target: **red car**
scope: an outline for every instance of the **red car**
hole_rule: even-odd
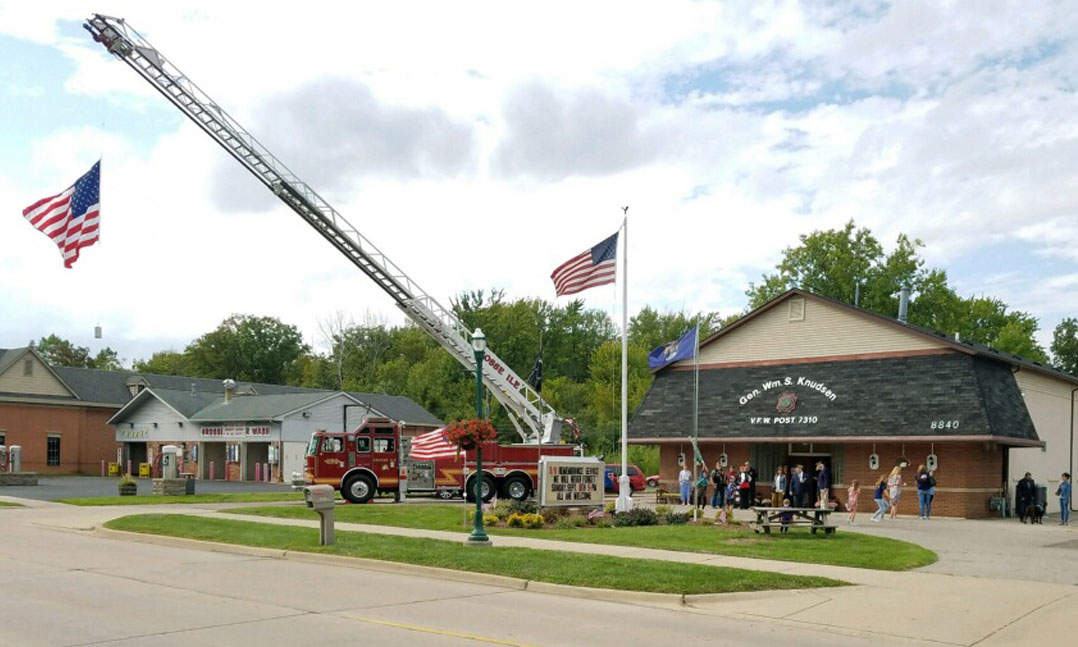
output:
[[[645,479],[640,469],[634,464],[629,464],[627,473],[629,477],[630,485],[632,492],[643,491],[646,487]],[[606,489],[609,491],[616,491],[618,479],[621,473],[621,464],[607,464],[605,468],[606,472]]]

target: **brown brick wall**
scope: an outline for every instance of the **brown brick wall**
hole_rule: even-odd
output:
[[[936,493],[932,505],[932,516],[981,518],[996,514],[989,511],[988,500],[1002,485],[1005,448],[981,443],[936,443],[934,447],[938,462]],[[929,444],[876,443],[875,449],[880,458],[880,469],[869,470],[868,456],[873,452],[873,444],[843,444],[842,483],[835,483],[836,497],[845,506],[848,485],[855,479],[859,480],[860,490],[858,510],[872,513],[876,508],[872,495],[876,479],[888,473],[902,454],[910,461],[910,466],[903,470],[905,486],[900,498],[898,514],[917,515],[919,510],[915,481],[917,465],[924,463],[932,448]],[[662,445],[660,451],[660,475],[663,487],[672,491],[677,491],[677,453],[684,452],[691,461],[692,450],[688,442]],[[736,467],[751,457],[751,445],[747,443],[726,443],[725,448],[729,464]],[[723,450],[723,445],[701,443],[701,453],[709,466],[713,466]],[[758,491],[766,495],[770,490],[771,474],[760,474]]]
[[[44,406],[24,404],[0,404],[0,430],[4,431],[6,444],[22,446],[22,466],[25,471],[33,471],[45,474],[68,473],[100,474],[100,460],[115,461],[116,447],[114,426],[104,423],[116,410],[78,407]],[[61,434],[60,453],[60,464],[56,466],[46,466],[47,436],[50,432]]]

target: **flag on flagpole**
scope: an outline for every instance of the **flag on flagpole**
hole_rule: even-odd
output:
[[[551,276],[555,286],[557,296],[571,295],[590,288],[615,282],[618,232],[594,246],[570,259],[555,269]]]
[[[57,245],[62,255],[65,267],[70,269],[79,257],[80,249],[92,245],[99,237],[100,181],[100,160],[70,187],[59,194],[41,199],[23,210],[23,216],[37,229],[52,239]]]
[[[683,334],[678,340],[666,343],[654,349],[649,355],[648,361],[650,369],[659,369],[673,362],[694,357],[697,344],[698,326],[694,326]]]

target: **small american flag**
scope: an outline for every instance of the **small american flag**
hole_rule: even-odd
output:
[[[41,199],[23,210],[23,215],[34,227],[48,236],[56,243],[61,252],[66,268],[71,268],[79,257],[79,250],[96,242],[99,236],[100,178],[100,160],[70,187],[60,194]]]
[[[557,296],[571,295],[590,288],[615,282],[618,233],[616,233],[595,246],[570,259],[554,270],[551,276],[555,286]]]

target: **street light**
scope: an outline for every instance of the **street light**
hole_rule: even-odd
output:
[[[474,527],[465,545],[478,546],[486,546],[492,544],[484,530],[482,509],[483,497],[482,444],[477,442],[476,451],[476,474],[474,480],[474,488],[476,508],[474,518]],[[483,419],[483,392],[482,367],[485,360],[486,338],[480,329],[476,328],[472,335],[471,340],[475,363],[476,419]]]

